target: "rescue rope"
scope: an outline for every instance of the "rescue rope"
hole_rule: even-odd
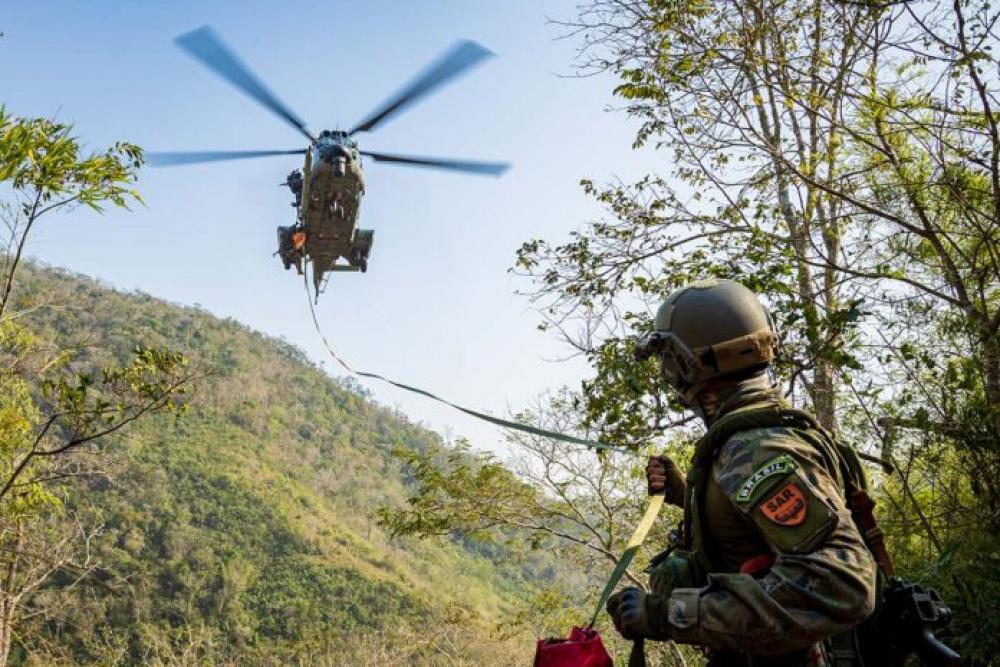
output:
[[[327,352],[338,364],[348,372],[359,377],[382,381],[403,390],[420,395],[450,407],[470,416],[500,427],[603,451],[615,451],[635,455],[633,451],[621,446],[612,445],[598,441],[579,437],[496,417],[480,411],[465,407],[442,398],[426,390],[390,379],[379,374],[355,369],[336,353],[325,335],[318,321],[315,308],[309,291],[308,278],[305,271],[303,271],[306,296],[314,326]]]
[[[663,493],[651,496],[642,519],[636,527],[622,555],[618,561],[603,590],[598,600],[595,610],[588,627],[593,627],[611,595],[632,562],[634,557],[645,540],[656,519],[664,505],[665,497]]]

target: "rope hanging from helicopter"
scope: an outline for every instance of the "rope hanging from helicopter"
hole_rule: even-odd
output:
[[[349,373],[360,377],[382,381],[405,391],[423,396],[459,411],[465,414],[500,427],[603,451],[613,451],[638,456],[642,455],[626,447],[607,444],[603,442],[562,433],[510,420],[499,418],[480,411],[465,407],[442,398],[424,389],[399,382],[376,373],[355,369],[334,351],[318,321],[307,278],[304,272],[304,283],[307,302],[315,329],[329,355],[343,368]],[[866,461],[880,465],[890,475],[893,468],[885,459],[858,451],[858,455]]]
[[[304,155],[308,172],[314,150],[325,163],[357,162],[362,155],[374,161],[476,174],[498,176],[509,167],[506,163],[474,161],[392,154],[360,150],[352,137],[357,134],[370,132],[394,116],[493,54],[477,43],[465,40],[458,42],[420,74],[348,131],[322,132],[318,137],[309,131],[304,121],[276,96],[234,52],[207,25],[177,37],[175,42],[193,58],[295,129],[310,142],[305,149],[267,150],[153,152],[146,154],[152,165],[167,166],[285,155]],[[424,396],[478,419],[502,427],[600,450],[631,452],[626,448],[556,432],[500,418],[450,402],[425,390],[396,381],[376,373],[356,370],[335,352],[319,325],[308,283],[307,271],[303,271],[306,295],[315,328],[330,356],[348,372],[360,377],[382,381],[409,392]],[[317,294],[326,284],[322,276],[316,283]],[[304,190],[302,202],[309,201],[308,190]],[[308,189],[311,179],[306,177],[302,186]]]
[[[501,418],[451,402],[426,390],[394,380],[377,373],[355,369],[336,353],[319,324],[308,281],[304,271],[304,283],[306,299],[315,329],[321,340],[324,347],[333,360],[349,373],[363,378],[381,381],[408,392],[420,395],[450,407],[472,417],[500,427],[598,450],[609,451],[638,455],[628,448],[612,445],[595,440],[583,438]]]

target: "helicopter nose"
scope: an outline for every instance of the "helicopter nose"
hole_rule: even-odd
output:
[[[332,162],[338,160],[350,161],[350,152],[344,146],[333,144],[335,145],[326,146],[321,152],[323,159],[328,162]]]

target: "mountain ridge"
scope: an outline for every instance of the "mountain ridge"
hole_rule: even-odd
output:
[[[19,285],[20,301],[50,300],[67,306],[36,309],[26,319],[42,339],[78,349],[77,367],[96,367],[113,359],[124,359],[138,342],[177,349],[212,374],[191,396],[191,410],[181,418],[150,417],[106,444],[122,468],[110,483],[88,482],[77,504],[90,506],[102,516],[100,561],[119,576],[128,573],[129,596],[86,582],[72,592],[74,601],[31,629],[81,663],[106,659],[88,638],[129,627],[121,664],[137,664],[150,649],[146,634],[199,626],[224,651],[204,660],[265,664],[307,654],[315,661],[359,643],[347,635],[388,637],[402,628],[442,627],[464,642],[483,638],[524,604],[532,588],[550,576],[543,561],[514,558],[502,550],[488,553],[459,542],[390,539],[370,516],[380,506],[405,502],[407,473],[391,452],[398,447],[420,451],[443,445],[440,436],[391,409],[378,405],[353,381],[332,377],[289,342],[260,333],[230,318],[221,319],[198,307],[170,303],[141,292],[126,292],[70,271],[36,266],[26,266]],[[401,642],[399,664],[435,664],[435,646],[416,647],[412,639]],[[38,595],[34,605],[51,609],[61,592],[58,581]],[[19,661],[29,664],[39,647],[23,645]],[[470,664],[488,664],[467,646],[461,652]],[[499,656],[513,649],[495,646],[487,654]]]

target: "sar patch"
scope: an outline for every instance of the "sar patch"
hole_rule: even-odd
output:
[[[807,504],[804,494],[795,483],[789,483],[782,488],[774,495],[760,504],[759,509],[770,521],[783,526],[797,526],[803,523],[807,514]]]
[[[768,461],[744,481],[736,495],[735,500],[739,503],[750,503],[757,492],[761,489],[765,482],[779,476],[784,476],[795,470],[797,464],[789,455],[781,455]]]

